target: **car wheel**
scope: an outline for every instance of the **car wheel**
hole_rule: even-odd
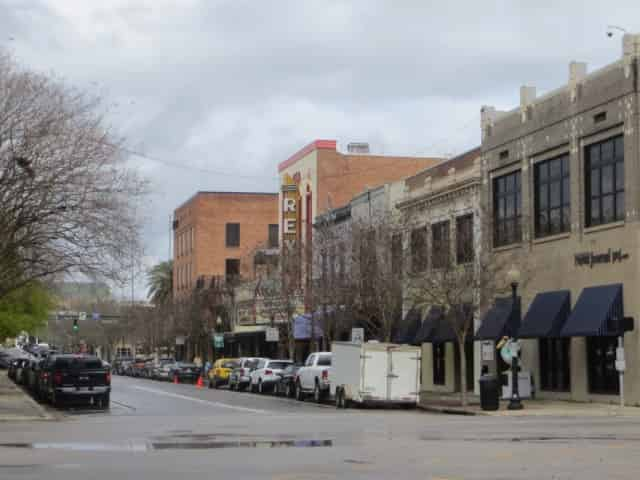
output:
[[[296,384],[295,397],[298,401],[304,401],[304,393],[301,386],[299,380]]]
[[[322,393],[320,389],[319,385],[316,381],[314,389],[314,401],[319,404],[322,403]]]
[[[111,394],[108,393],[104,394],[100,400],[100,401],[99,405],[101,409],[108,410],[110,407],[110,395]]]
[[[287,398],[292,398],[293,396],[293,390],[290,382],[288,382],[285,387],[285,391],[284,393]]]

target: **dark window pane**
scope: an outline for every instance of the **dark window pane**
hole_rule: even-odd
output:
[[[539,235],[544,235],[548,233],[548,223],[547,212],[546,210],[542,212],[541,211],[538,217],[539,231]]]
[[[548,185],[546,184],[541,184],[539,187],[538,204],[541,209],[547,208],[548,204]]]
[[[500,219],[504,219],[505,217],[505,200],[506,199],[502,198],[498,200],[498,218]]]
[[[519,191],[521,186],[521,174],[518,170],[518,172],[515,172],[515,186],[517,191]]]
[[[550,211],[550,233],[555,234],[560,232],[561,212],[561,208],[557,208]]]
[[[548,163],[544,162],[537,165],[538,173],[538,180],[540,181],[544,181],[548,179]]]
[[[601,168],[602,182],[602,194],[607,194],[613,192],[613,165],[606,165]]]
[[[518,191],[515,196],[515,212],[516,216],[519,216],[521,211],[521,195],[519,191]]]
[[[616,220],[624,220],[625,218],[625,196],[624,192],[621,192],[616,195]]]
[[[599,144],[598,144],[588,147],[589,151],[589,158],[590,166],[593,167],[598,165],[600,161],[600,148]]]
[[[550,207],[555,207],[560,206],[561,202],[560,187],[561,183],[559,181],[555,181],[550,184]]]
[[[590,193],[591,197],[600,196],[600,170],[594,169],[590,171],[591,182],[590,180],[590,189],[591,187]]]
[[[615,180],[616,190],[619,191],[624,190],[624,162],[618,162],[615,166],[615,170],[616,182]]]
[[[565,205],[562,209],[562,231],[566,232],[570,230],[570,226],[571,222],[570,217],[570,207]]]
[[[549,163],[549,175],[550,179],[555,179],[561,176],[561,159],[554,159],[556,160],[551,160]]]
[[[505,211],[506,213],[506,217],[509,218],[513,217],[515,212],[515,197],[510,195],[505,198],[506,202],[506,207]]]
[[[505,177],[500,177],[497,182],[497,186],[498,186],[497,190],[498,194],[504,194],[506,189],[505,188],[505,181],[506,181]]]
[[[614,221],[615,217],[614,212],[614,195],[607,195],[602,197],[602,219],[604,223]]]
[[[591,225],[598,225],[600,222],[600,199],[592,199],[591,202]]]
[[[570,178],[566,177],[565,177],[562,182],[562,204],[565,205],[569,205],[571,200],[570,197]]]
[[[570,167],[569,164],[569,158],[568,156],[564,156],[563,158],[562,156],[562,170],[563,176],[568,176]]]
[[[513,175],[507,175],[506,178],[506,193],[513,192],[515,188],[515,176]]]
[[[601,161],[603,164],[612,162],[613,160],[613,141],[607,141],[601,144]]]
[[[269,248],[277,248],[279,243],[279,228],[278,224],[270,224],[268,228],[268,236]]]
[[[623,136],[620,136],[615,139],[615,157],[616,161],[622,161],[624,158],[624,145]]]

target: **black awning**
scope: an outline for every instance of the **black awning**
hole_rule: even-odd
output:
[[[540,293],[536,295],[527,312],[518,333],[518,337],[523,338],[548,338],[558,337],[562,328],[570,313],[571,304],[570,299],[570,291],[566,290],[559,290]]]
[[[453,342],[457,341],[456,333],[453,328],[449,319],[444,317],[440,317],[437,322],[430,339],[430,343],[440,343]]]
[[[517,298],[517,303],[514,310],[511,296],[506,298],[496,298],[494,304],[482,319],[481,325],[475,335],[475,340],[497,340],[504,336],[513,337],[519,326],[519,321],[520,297]]]
[[[442,309],[439,307],[431,307],[428,313],[424,319],[420,328],[417,332],[414,343],[418,345],[430,342],[436,326],[438,321],[442,316]]]
[[[394,343],[405,344],[409,344],[414,342],[418,331],[421,325],[421,316],[419,308],[414,307],[409,310],[401,324],[397,334],[393,338]]]
[[[623,294],[622,284],[610,284],[585,288],[581,293],[572,312],[566,322],[560,333],[562,337],[613,336],[623,335],[622,327],[624,313],[623,308]]]

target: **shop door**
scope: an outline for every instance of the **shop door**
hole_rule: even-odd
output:
[[[617,337],[587,337],[587,362],[589,385],[589,389],[590,393],[599,394],[608,394],[615,395],[619,393],[619,387],[618,374],[615,368],[615,362],[617,342]]]

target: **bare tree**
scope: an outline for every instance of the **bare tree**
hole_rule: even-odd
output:
[[[135,201],[145,192],[145,183],[132,171],[126,168],[121,148],[122,141],[114,136],[106,124],[100,100],[52,78],[19,68],[8,55],[0,54],[0,203],[0,297],[30,281],[64,273],[83,273],[93,277],[122,280],[122,273],[139,247],[140,224],[134,210]]]

